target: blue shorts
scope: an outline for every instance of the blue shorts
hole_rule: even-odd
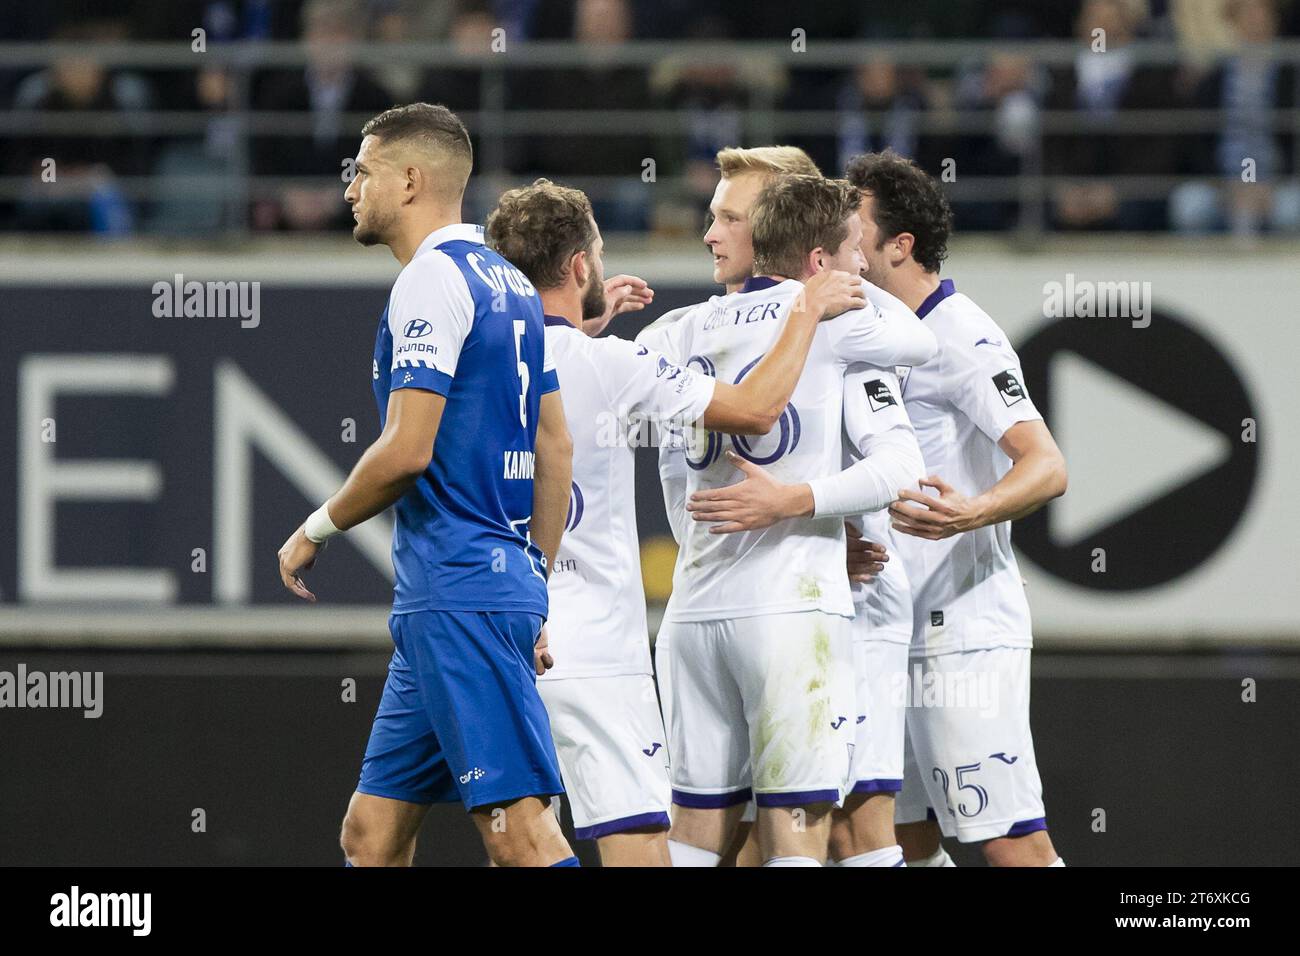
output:
[[[538,693],[532,651],[544,620],[538,614],[521,612],[421,611],[390,615],[389,625],[395,649],[363,762],[358,792],[420,804],[461,800],[467,809],[531,796],[548,797],[563,791],[548,715]]]

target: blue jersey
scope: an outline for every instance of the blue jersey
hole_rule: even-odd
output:
[[[396,574],[394,613],[430,610],[479,611],[530,611],[546,617],[548,608],[543,554],[527,537],[532,508],[534,447],[541,394],[559,387],[546,347],[542,312],[538,293],[520,271],[483,245],[482,227],[458,223],[438,229],[427,237],[397,278],[379,326],[374,355],[373,384],[382,427],[391,391],[408,387],[433,391],[447,398],[429,466],[395,506],[396,520],[392,555]]]

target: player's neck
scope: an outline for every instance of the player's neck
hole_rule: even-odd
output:
[[[462,223],[460,208],[433,210],[413,221],[401,230],[401,234],[388,246],[399,263],[404,267],[409,264],[419,247],[429,235],[445,226]]]
[[[582,297],[580,292],[575,289],[558,288],[539,291],[542,308],[545,315],[563,318],[575,327],[582,329]]]
[[[938,289],[940,284],[940,275],[936,272],[932,273],[924,271],[920,265],[910,265],[898,270],[890,278],[890,285],[881,287],[902,301],[915,313],[928,297]]]
[[[739,283],[729,283],[725,285],[725,290],[727,294],[732,294],[740,291],[744,288],[745,282]],[[785,281],[787,277],[770,274],[756,274],[750,278],[769,278],[779,282]]]

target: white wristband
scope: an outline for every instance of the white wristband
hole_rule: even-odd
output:
[[[323,504],[305,520],[304,531],[307,538],[315,543],[322,543],[331,536],[341,533],[341,529],[337,528],[328,514],[327,504]]]

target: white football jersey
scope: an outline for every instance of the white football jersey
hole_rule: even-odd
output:
[[[886,508],[850,520],[861,530],[865,539],[884,545],[890,556],[882,571],[869,583],[854,583],[852,589],[856,615],[866,618],[872,638],[897,643],[910,643],[913,625],[912,596],[905,569],[894,538]],[[850,372],[844,379],[844,468],[869,454],[872,437],[900,428],[913,435],[913,427],[904,409],[899,379],[895,372],[862,365]]]
[[[956,292],[951,280],[944,280],[917,312],[938,337],[940,351],[931,361],[904,372],[902,398],[919,440],[928,473],[938,476],[963,495],[976,495],[994,485],[1010,469],[1011,461],[997,444],[1007,429],[1018,422],[1042,419],[1026,390],[1018,356],[997,324],[968,297]],[[899,533],[895,536],[913,590],[914,612],[913,655],[928,655],[1003,646],[1031,646],[1030,614],[1018,565],[1011,547],[1011,524],[1005,522],[935,541]]]
[[[692,422],[701,417],[713,397],[714,380],[670,363],[661,354],[636,343],[612,337],[592,339],[566,321],[547,316],[546,341],[555,362],[567,424],[573,440],[573,484],[566,530],[548,582],[550,613],[547,625],[554,666],[540,679],[651,674],[635,508],[635,446],[646,441],[644,419],[669,418]]]
[[[777,425],[765,436],[733,436],[693,428],[686,438],[687,494],[736,483],[742,476],[722,455],[727,448],[761,466],[779,482],[798,483],[840,470],[842,451],[843,375],[852,363],[866,363],[888,367],[922,360],[936,348],[931,335],[905,307],[882,309],[869,299],[867,306],[819,323],[802,375]],[[667,619],[682,622],[716,620],[810,610],[851,617],[854,611],[846,574],[843,520],[839,517],[786,520],[766,529],[728,534],[710,534],[708,522],[684,521]],[[658,337],[669,360],[727,382],[737,383],[755,366],[778,338],[784,318],[804,286],[797,281],[756,277],[734,294],[713,297],[665,328]]]

